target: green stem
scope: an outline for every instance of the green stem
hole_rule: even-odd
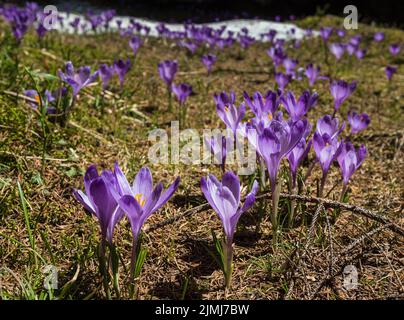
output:
[[[273,232],[273,244],[275,245],[277,244],[278,232],[278,208],[280,192],[280,183],[276,182],[276,178],[273,182],[271,178],[271,183],[272,203],[272,209],[271,220]]]
[[[104,290],[107,298],[109,300],[111,300],[111,296],[109,288],[108,269],[107,271],[106,262],[105,252],[106,246],[106,240],[102,238],[99,249],[99,263],[100,273],[102,274]]]
[[[224,253],[225,263],[224,267],[225,275],[225,284],[227,289],[230,289],[231,283],[231,279],[233,268],[232,264],[233,256],[233,249],[232,245],[233,239],[231,238],[227,238],[226,240]]]
[[[130,280],[129,293],[130,299],[132,299],[134,295],[136,290],[135,279],[135,271],[137,260],[137,251],[138,237],[134,237],[133,239],[132,248],[131,260],[130,273]]]

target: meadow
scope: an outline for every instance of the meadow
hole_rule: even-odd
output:
[[[16,22],[1,10],[0,25],[0,299],[399,299],[403,297],[403,182],[403,138],[404,50],[404,30],[360,24],[358,30],[343,30],[343,19],[335,16],[313,16],[293,21],[299,28],[322,31],[321,35],[304,37],[301,41],[279,41],[268,33],[264,42],[250,39],[247,32],[224,39],[225,30],[215,35],[206,30],[191,37],[162,30],[160,37],[148,37],[145,30],[135,24],[128,30],[76,34],[48,31],[41,35],[32,26],[21,36],[10,27]],[[257,147],[258,168],[251,175],[237,175],[238,164],[151,163],[148,157],[150,146],[149,133],[155,129],[171,130],[171,121],[178,121],[181,129],[192,128],[201,135],[204,128],[238,129],[253,126],[260,129]],[[347,266],[356,268],[358,282],[351,288],[345,283]],[[162,182],[168,193],[158,185],[153,190],[149,187],[148,172],[142,167],[148,167],[155,183]],[[57,269],[57,286],[44,286],[44,279],[52,274]],[[131,183],[139,171],[139,181],[126,193],[123,174]],[[297,168],[292,174],[290,155],[293,151]],[[211,147],[223,157],[223,148]],[[183,42],[197,44],[188,49]],[[121,217],[107,217],[112,211]]]

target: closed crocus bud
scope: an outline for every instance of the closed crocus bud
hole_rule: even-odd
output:
[[[385,73],[388,80],[391,81],[391,80],[393,76],[397,71],[397,67],[391,66],[387,66],[385,69]]]
[[[379,42],[383,41],[385,37],[385,34],[382,32],[376,32],[374,35],[373,39],[375,40],[373,41]]]
[[[339,43],[333,43],[331,44],[330,44],[329,48],[331,52],[336,58],[338,60],[340,60],[343,55],[345,51],[345,46]]]
[[[390,53],[394,56],[398,55],[401,49],[401,46],[398,44],[391,44],[389,48]]]
[[[351,142],[342,142],[339,154],[337,158],[338,163],[341,169],[342,176],[343,180],[343,184],[346,186],[354,172],[357,170],[364,160],[367,154],[366,146],[361,145],[357,152]]]
[[[171,85],[176,74],[178,69],[178,64],[176,60],[167,60],[158,64],[158,69],[160,77],[165,81],[168,87],[171,87]]]
[[[192,86],[189,85],[185,83],[184,83],[177,85],[173,84],[172,86],[172,90],[177,97],[179,102],[181,105],[184,104],[188,96],[192,94]]]
[[[349,85],[346,81],[338,80],[340,81],[333,81],[330,86],[331,95],[333,96],[334,100],[334,107],[335,111],[337,111],[342,103],[351,95],[356,88],[356,81],[352,81]]]

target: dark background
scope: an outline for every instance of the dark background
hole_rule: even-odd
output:
[[[59,10],[69,10],[84,12],[89,8],[100,9],[114,8],[120,14],[141,17],[170,22],[181,22],[191,18],[195,22],[203,22],[236,18],[253,18],[272,19],[278,14],[285,20],[292,14],[298,17],[325,13],[343,16],[343,8],[350,4],[357,5],[360,21],[368,23],[374,22],[385,25],[404,27],[404,0],[367,0],[332,1],[314,0],[309,1],[293,0],[171,0],[122,0],[108,1],[104,0],[68,1],[49,0],[41,1],[36,1],[42,4],[56,4]]]

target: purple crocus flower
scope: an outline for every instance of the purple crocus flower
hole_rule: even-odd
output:
[[[253,95],[252,100],[246,92],[242,93],[246,102],[256,117],[259,119],[263,117],[268,117],[271,121],[274,117],[275,113],[278,108],[280,101],[277,96],[277,93],[270,90],[265,94],[265,103],[261,93],[257,91]]]
[[[288,75],[292,75],[293,77],[295,73],[295,69],[298,63],[298,61],[294,59],[288,58],[287,58],[283,60],[283,64],[285,68],[285,73]]]
[[[343,55],[345,51],[345,46],[343,44],[337,43],[331,43],[329,46],[329,48],[331,52],[336,58],[338,60],[340,60]]]
[[[331,95],[333,96],[334,100],[334,108],[335,112],[339,109],[340,105],[351,95],[356,88],[357,82],[353,81],[349,84],[346,82],[342,80],[337,80],[339,81],[333,81],[330,86]]]
[[[364,160],[366,156],[367,152],[366,148],[363,144],[359,148],[357,152],[351,142],[347,141],[348,142],[342,142],[339,154],[337,157],[337,160],[341,169],[344,187],[346,187],[353,173],[357,170]]]
[[[341,29],[338,29],[336,32],[339,37],[343,38],[344,37],[346,33],[345,30]]]
[[[141,38],[137,36],[134,36],[130,39],[129,44],[129,45],[132,49],[135,56],[136,57],[138,51],[142,44],[142,42]]]
[[[214,94],[214,100],[216,104],[221,106],[221,108],[225,108],[225,106],[236,103],[235,102],[235,94],[232,90],[229,95],[225,92],[224,91],[219,94]]]
[[[180,41],[179,44],[180,46],[185,48],[189,50],[190,53],[194,54],[198,48],[198,45],[196,43],[192,42],[184,41]]]
[[[325,177],[332,163],[339,153],[341,144],[338,141],[337,137],[331,138],[327,135],[322,135],[317,131],[315,131],[313,139],[313,146],[318,162],[319,162],[323,172],[323,180],[325,180]],[[324,181],[323,185],[326,182]]]
[[[84,208],[96,216],[100,224],[103,242],[104,244],[106,239],[111,244],[115,225],[119,222],[122,215],[116,200],[111,193],[107,183],[99,174],[95,165],[91,165],[87,170],[84,176],[84,183],[85,193],[80,190],[74,189],[73,194],[76,199],[84,206]],[[116,181],[114,180],[109,183],[116,183]]]
[[[214,63],[216,62],[217,58],[215,55],[211,54],[207,54],[202,56],[201,60],[207,69],[209,75],[211,72],[211,70]]]
[[[393,66],[390,66],[390,65],[385,68],[385,72],[388,80],[391,81],[391,80],[393,76],[397,71],[398,68]]]
[[[358,48],[357,46],[350,43],[349,43],[345,45],[346,50],[349,56],[351,56],[355,53]]]
[[[362,36],[358,34],[359,35],[356,35],[350,38],[349,43],[355,46],[356,47],[358,47],[360,45],[362,38]]]
[[[280,90],[283,91],[284,89],[291,80],[291,79],[290,75],[286,75],[281,72],[275,74],[275,79],[278,85]]]
[[[398,55],[399,51],[400,53],[401,47],[399,44],[391,44],[389,47],[389,49],[390,53],[394,56]]]
[[[216,135],[216,136],[209,137],[205,137],[204,141],[206,146],[211,153],[213,154],[215,161],[215,163],[220,165],[222,169],[223,173],[225,170],[225,166],[227,154],[227,144],[229,144],[232,142],[229,139],[224,136],[220,135]]]
[[[106,64],[101,64],[99,67],[99,73],[102,83],[102,87],[104,91],[107,88],[110,81],[114,73],[114,69],[113,66],[109,66]]]
[[[98,77],[98,70],[91,74],[91,70],[89,66],[80,67],[75,73],[72,62],[68,61],[65,65],[65,73],[59,70],[59,76],[61,80],[67,83],[72,87],[73,91],[73,97],[76,97],[79,91],[83,88],[94,82]]]
[[[361,60],[363,59],[366,54],[367,50],[365,49],[359,49],[357,50],[356,50],[355,54],[358,59]]]
[[[345,121],[339,128],[339,120],[338,118],[334,118],[330,115],[326,115],[317,120],[316,128],[316,132],[320,135],[325,138],[332,139],[336,138],[343,130],[345,127]]]
[[[245,104],[243,103],[238,107],[236,107],[233,103],[225,104],[221,103],[217,103],[216,106],[216,110],[219,117],[226,125],[226,127],[232,131],[235,137],[240,123],[244,116],[246,111]]]
[[[379,42],[383,41],[385,37],[385,34],[382,32],[376,32],[374,35],[374,41]]]
[[[177,72],[178,66],[178,64],[176,60],[166,60],[158,64],[158,69],[160,77],[164,80],[169,88],[170,88],[174,78]]]
[[[320,29],[320,35],[325,42],[327,42],[331,35],[333,31],[333,28],[331,27],[323,27],[321,28]]]
[[[179,102],[182,106],[185,102],[187,98],[192,92],[192,86],[185,83],[183,83],[179,85],[172,84],[172,90],[177,97],[179,101]]]
[[[311,108],[316,104],[318,97],[317,93],[310,94],[306,89],[297,101],[294,95],[292,92],[288,92],[280,98],[290,117],[293,121],[297,121],[304,117]]]
[[[114,61],[114,65],[113,66],[115,71],[119,78],[121,89],[123,86],[125,77],[127,73],[131,68],[131,63],[130,59],[127,59],[126,61],[119,59],[118,61]]]
[[[350,124],[351,128],[351,134],[356,134],[363,130],[367,128],[367,127],[370,123],[370,119],[369,115],[365,113],[359,114],[355,112],[351,111],[349,111],[347,116],[349,124]]]
[[[162,183],[157,184],[153,190],[153,182],[151,172],[147,167],[143,167],[137,174],[132,186],[130,184],[117,163],[114,164],[114,172],[106,171],[102,172],[102,178],[111,194],[113,199],[117,202],[119,206],[124,212],[128,218],[131,226],[134,242],[136,242],[141,231],[142,226],[148,217],[162,207],[166,203],[176,190],[180,181],[179,176],[163,193],[163,187]]]
[[[307,77],[309,81],[309,85],[312,86],[313,86],[318,77],[320,71],[320,67],[314,67],[313,64],[308,64],[310,65],[307,65],[305,70],[305,74]]]
[[[271,188],[274,190],[276,186],[277,175],[281,160],[294,148],[304,135],[307,129],[308,123],[306,119],[303,119],[289,124],[283,121],[274,120],[270,122],[269,126],[264,129],[262,133],[258,137],[258,149],[257,151],[265,161],[270,176]]]
[[[218,215],[222,222],[224,231],[226,238],[225,242],[222,246],[224,257],[223,265],[226,287],[229,288],[231,280],[233,250],[232,245],[234,235],[238,221],[241,215],[254,205],[255,200],[255,196],[258,190],[258,183],[254,181],[251,191],[246,197],[242,206],[240,206],[240,200],[241,196],[240,191],[240,182],[238,177],[232,172],[226,172],[223,176],[220,182],[215,176],[210,174],[206,179],[202,176],[201,183],[201,188],[204,195],[210,205]]]

